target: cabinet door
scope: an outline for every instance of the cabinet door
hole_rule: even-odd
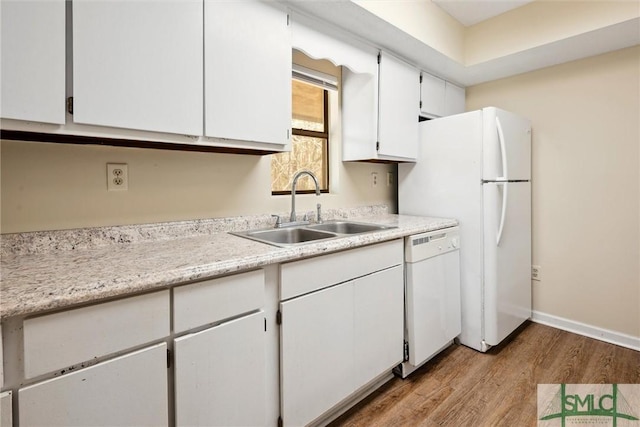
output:
[[[404,303],[403,266],[397,266],[355,280],[355,327],[354,346],[356,387],[362,386],[383,373],[389,371],[403,360],[404,314]]]
[[[465,89],[457,86],[449,82],[445,82],[445,100],[444,115],[452,115],[462,113],[465,111]]]
[[[0,4],[1,26],[1,104],[0,111],[3,118],[26,120],[59,124],[65,124],[65,0],[24,1],[12,0],[3,0]]]
[[[240,318],[203,331],[175,339],[175,372],[176,426],[251,426],[266,425],[265,343],[264,316],[262,311],[251,315]]]
[[[445,101],[446,81],[427,73],[422,73],[421,77],[420,96],[421,113],[430,118],[446,116]]]
[[[346,68],[342,68],[342,140],[343,160],[348,161],[372,159],[376,156],[376,146],[378,127],[377,107],[378,99],[378,87],[377,74],[355,73]],[[375,63],[375,56],[371,56],[371,61]]]
[[[203,11],[202,0],[165,0],[101,1],[75,0],[73,4],[73,76],[74,122],[123,128],[193,135],[202,135],[203,87]]]
[[[83,426],[96,425],[107,426],[159,426],[168,425],[168,403],[166,353],[167,345],[162,343],[103,363],[20,389],[18,397],[20,426],[42,426],[46,425]]]
[[[308,424],[354,391],[353,337],[354,331],[354,289],[353,282],[346,283],[319,291],[281,303],[280,308],[282,314],[281,337],[281,412],[284,424],[288,426],[300,426]]]
[[[10,427],[13,425],[12,408],[12,391],[8,391],[0,394],[0,427]]]
[[[379,145],[378,156],[415,160],[418,152],[418,126],[420,87],[418,70],[394,57],[387,54],[381,53],[379,81],[378,139]]]
[[[205,136],[285,145],[289,144],[291,121],[291,74],[292,66],[291,37],[287,14],[272,3],[255,0],[234,2],[228,1],[205,0]]]

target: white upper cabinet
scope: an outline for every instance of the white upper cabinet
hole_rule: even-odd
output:
[[[424,72],[421,74],[420,97],[420,114],[425,117],[432,118],[436,118],[461,113],[465,111],[465,89],[457,86],[449,82]]]
[[[353,72],[347,68],[343,68],[342,77],[342,143],[343,157],[344,161],[371,159],[377,157],[376,145],[378,133],[378,89],[377,74],[359,73]]]
[[[401,160],[413,160],[417,159],[418,145],[419,88],[419,73],[416,68],[390,55],[381,53],[379,68],[379,101],[378,124],[378,157],[391,158],[397,158]]]
[[[337,65],[342,66],[342,147],[343,161],[416,161],[418,147],[418,124],[420,93],[419,70],[392,55],[355,40],[343,33],[325,28],[319,28],[320,24],[302,16],[294,15],[293,38],[293,47],[302,51],[312,58],[326,59]]]
[[[461,113],[465,112],[465,89],[455,85],[449,82],[445,82],[445,115],[452,115]]]
[[[377,76],[343,70],[343,113],[342,117],[343,137],[343,160],[348,161],[364,160],[389,161],[416,161],[418,146],[418,123],[420,94],[419,71],[410,65],[382,51],[378,59],[379,63]]]
[[[74,122],[113,127],[192,135],[201,135],[203,130],[203,0],[166,0],[102,1],[74,0],[73,5],[73,72]]]
[[[65,0],[24,1],[3,0],[0,4],[1,26],[1,117],[5,118],[59,124],[65,124]]]
[[[256,0],[244,1],[227,1],[205,0],[205,136],[283,145],[289,146],[291,123],[291,75],[292,59],[291,36],[287,13],[275,4]]]
[[[432,118],[437,117],[441,117],[445,115],[445,91],[446,82],[439,78],[426,73],[421,73],[420,100],[420,111],[422,115]]]

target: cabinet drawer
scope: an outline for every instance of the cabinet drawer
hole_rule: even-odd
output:
[[[174,333],[182,332],[197,327],[216,322],[261,308],[264,304],[264,289],[265,281],[263,269],[249,272],[200,282],[174,288]]]
[[[280,283],[281,301],[332,285],[349,280],[403,263],[403,240],[399,239],[383,243],[298,261],[281,265],[281,278]]]
[[[169,335],[169,290],[143,295],[24,320],[24,360],[25,376],[29,378],[143,344],[165,337]]]

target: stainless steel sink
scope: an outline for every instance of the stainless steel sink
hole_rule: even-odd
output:
[[[259,230],[250,231],[235,233],[231,233],[236,235],[267,243],[279,245],[291,245],[336,237],[335,233],[332,233],[304,228],[300,227],[292,227],[290,228],[286,228]]]
[[[232,234],[265,243],[283,247],[288,246],[312,243],[317,241],[382,230],[396,228],[391,226],[345,221],[329,221],[324,223],[280,228],[273,228],[230,233]]]
[[[332,221],[308,226],[309,229],[326,231],[341,234],[356,234],[386,229],[391,227],[374,224],[369,224],[345,221]]]

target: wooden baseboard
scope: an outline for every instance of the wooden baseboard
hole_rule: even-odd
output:
[[[640,351],[640,337],[636,337],[618,332],[601,328],[575,321],[540,312],[533,310],[531,321],[538,323],[599,340],[634,350]]]

